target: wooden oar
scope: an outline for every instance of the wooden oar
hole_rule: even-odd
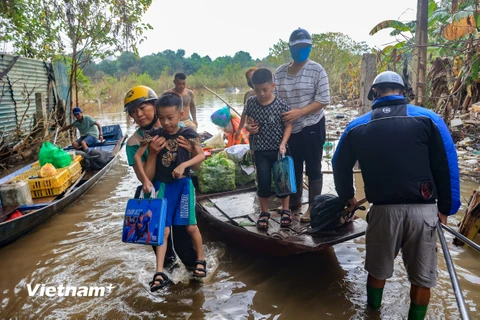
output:
[[[226,101],[220,96],[212,90],[210,89],[206,86],[203,87],[212,93],[221,100],[231,109],[239,116],[241,116],[241,114],[236,110]]]

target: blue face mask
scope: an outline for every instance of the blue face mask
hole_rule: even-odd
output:
[[[301,63],[307,60],[311,51],[312,47],[310,44],[308,47],[298,47],[292,46],[290,47],[290,51],[292,58],[295,62]]]

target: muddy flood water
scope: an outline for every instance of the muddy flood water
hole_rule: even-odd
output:
[[[121,229],[126,201],[133,196],[137,181],[132,169],[128,167],[124,148],[116,165],[91,189],[73,205],[26,236],[0,249],[0,318],[33,319],[148,319],[155,318],[180,319],[406,319],[409,305],[409,282],[400,256],[396,259],[394,276],[386,284],[381,312],[370,312],[366,307],[365,237],[361,237],[335,246],[319,253],[279,259],[260,256],[222,244],[208,228],[200,226],[204,239],[204,246],[210,269],[215,269],[214,274],[204,283],[191,280],[183,266],[172,271],[171,277],[175,284],[155,293],[150,293],[148,284],[154,272],[155,261],[151,247],[121,243]],[[451,245],[452,236],[446,236],[471,318],[480,320],[480,254],[468,248],[458,248]],[[439,244],[439,284],[433,289],[427,319],[460,319],[457,306],[441,249]],[[28,287],[55,286],[111,286],[102,297],[67,297],[29,296]],[[206,91],[197,94],[198,116],[201,131],[217,132],[209,118],[211,113],[224,104]],[[120,123],[125,131],[128,125],[120,106],[117,113],[91,113],[104,124]],[[476,184],[469,182],[462,182],[462,211],[449,219],[449,224],[455,227]],[[224,90],[221,94],[240,111],[244,93],[226,95]],[[331,175],[324,178],[331,183],[326,185],[324,192],[332,191]],[[359,216],[364,217],[365,213],[360,211]]]

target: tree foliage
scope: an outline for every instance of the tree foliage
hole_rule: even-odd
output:
[[[179,72],[184,72],[189,76],[196,75],[202,77],[223,78],[228,86],[237,86],[243,83],[243,72],[248,68],[255,65],[258,61],[254,60],[249,53],[242,51],[237,52],[233,57],[229,56],[225,56],[219,57],[213,60],[208,56],[201,57],[198,53],[193,53],[190,57],[186,57],[184,49],[178,49],[176,52],[169,50],[145,56],[140,58],[132,53],[128,52],[124,52],[114,60],[104,60],[98,63],[90,63],[85,68],[85,74],[93,78],[99,73],[110,76],[114,76],[118,78],[132,74],[147,74],[153,79],[158,79],[163,72],[169,75]]]
[[[96,58],[104,58],[119,51],[130,50],[137,53],[137,44],[144,40],[143,32],[152,27],[147,24],[141,23],[141,18],[151,4],[152,0],[10,0],[2,0],[0,4],[0,42],[10,43],[16,53],[32,58],[49,59],[59,55],[71,58],[69,65],[71,86],[75,88],[78,105],[78,93],[77,78],[80,74],[82,65]]]

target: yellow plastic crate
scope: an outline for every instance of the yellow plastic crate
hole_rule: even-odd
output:
[[[58,188],[62,186],[65,182],[69,181],[71,176],[69,171],[67,168],[57,169],[57,174],[53,177],[29,179],[30,175],[31,176],[37,175],[40,169],[38,168],[32,168],[27,172],[16,177],[12,179],[13,181],[22,180],[26,180],[29,184],[30,190],[32,191],[36,190],[40,190],[52,188]]]
[[[80,162],[73,161],[69,166],[64,168],[68,170],[70,174],[70,176],[72,176],[78,173],[82,169],[81,166]]]
[[[38,167],[33,167],[23,173],[18,175],[15,177],[10,180],[12,181],[25,180],[29,180],[29,177],[37,175],[40,168]]]
[[[64,168],[62,169],[57,169],[57,173],[55,176],[46,178],[28,179],[29,185],[31,191],[36,190],[41,190],[53,188],[57,188],[62,187],[65,183],[69,181],[70,175],[69,170]]]
[[[33,198],[37,198],[53,196],[59,195],[65,191],[70,185],[68,181],[61,186],[57,188],[53,188],[36,190],[31,190],[32,199]]]
[[[80,170],[69,179],[70,184],[72,184],[81,176],[82,172],[81,170]]]

